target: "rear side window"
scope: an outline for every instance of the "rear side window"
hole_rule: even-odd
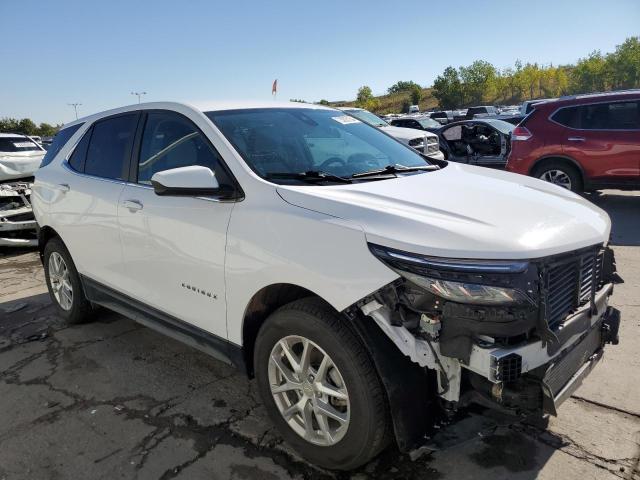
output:
[[[51,163],[55,157],[63,147],[75,133],[83,124],[82,123],[71,126],[59,131],[55,136],[44,157],[40,166],[41,168]]]
[[[581,106],[581,128],[593,130],[631,130],[640,129],[640,120],[637,100],[632,102],[615,102]]]
[[[123,180],[127,177],[127,170],[138,117],[138,113],[132,113],[110,118],[96,122],[93,128],[86,156],[84,173],[104,178]]]
[[[196,165],[211,168],[220,184],[230,184],[229,178],[222,166],[222,160],[219,154],[209,143],[197,127],[189,120],[181,115],[174,112],[167,111],[165,112],[149,112],[141,140],[138,170],[138,183],[150,184],[150,180],[154,173],[169,169]]]
[[[0,137],[0,152],[13,152],[36,151],[41,151],[41,149],[35,142],[30,139],[26,137],[17,136],[15,137]]]
[[[80,141],[75,148],[68,162],[71,168],[79,172],[83,172],[84,170],[86,160],[86,156],[90,139],[91,138],[92,128],[90,128],[84,135]]]
[[[565,107],[567,108],[562,108],[552,115],[551,119],[554,121],[564,126],[571,128],[580,128],[579,123],[579,107]]]

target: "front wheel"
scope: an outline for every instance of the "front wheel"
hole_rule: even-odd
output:
[[[290,303],[273,313],[261,328],[256,342],[255,369],[259,390],[267,411],[285,439],[306,459],[325,468],[346,470],[356,468],[369,460],[383,449],[388,442],[389,424],[387,408],[383,390],[373,364],[361,342],[344,323],[342,318],[329,305],[316,298],[307,298]]]
[[[92,311],[91,303],[85,298],[80,278],[70,254],[60,238],[53,238],[46,243],[44,250],[43,261],[45,277],[50,296],[59,315],[70,324],[75,324],[85,322],[90,318]]]

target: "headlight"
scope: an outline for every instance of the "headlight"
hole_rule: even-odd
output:
[[[396,250],[372,244],[368,246],[374,255],[399,274],[417,286],[441,298],[455,302],[482,305],[513,305],[534,303],[524,292],[517,289],[483,283],[488,275],[503,274],[515,274],[525,272],[529,265],[527,261],[488,261],[457,259],[450,259],[423,256]]]

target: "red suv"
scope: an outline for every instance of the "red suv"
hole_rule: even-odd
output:
[[[537,104],[532,112],[512,132],[511,150],[506,167],[508,171],[530,175],[578,192],[605,188],[640,189],[640,90],[572,96]]]

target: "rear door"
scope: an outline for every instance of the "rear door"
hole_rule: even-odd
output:
[[[127,274],[121,286],[129,295],[165,313],[223,338],[227,339],[224,271],[226,234],[234,202],[214,197],[158,196],[151,185],[150,180],[154,173],[168,169],[196,165],[208,167],[214,172],[220,185],[235,184],[219,154],[192,120],[176,112],[165,110],[154,110],[144,113],[141,130],[135,151],[130,181],[124,188],[118,209],[124,263]]]
[[[625,101],[603,102],[566,109],[574,114],[572,118],[567,114],[569,125],[563,145],[563,152],[580,163],[588,178],[595,183],[616,185],[633,184],[640,182],[640,106],[638,100]]]
[[[123,190],[130,166],[131,151],[139,115],[136,111],[106,118],[97,121],[89,127],[63,164],[66,174],[60,176],[54,187],[58,191],[51,202],[50,213],[52,222],[67,246],[80,273],[110,287],[117,288],[123,280],[122,259],[117,212],[119,197]]]

